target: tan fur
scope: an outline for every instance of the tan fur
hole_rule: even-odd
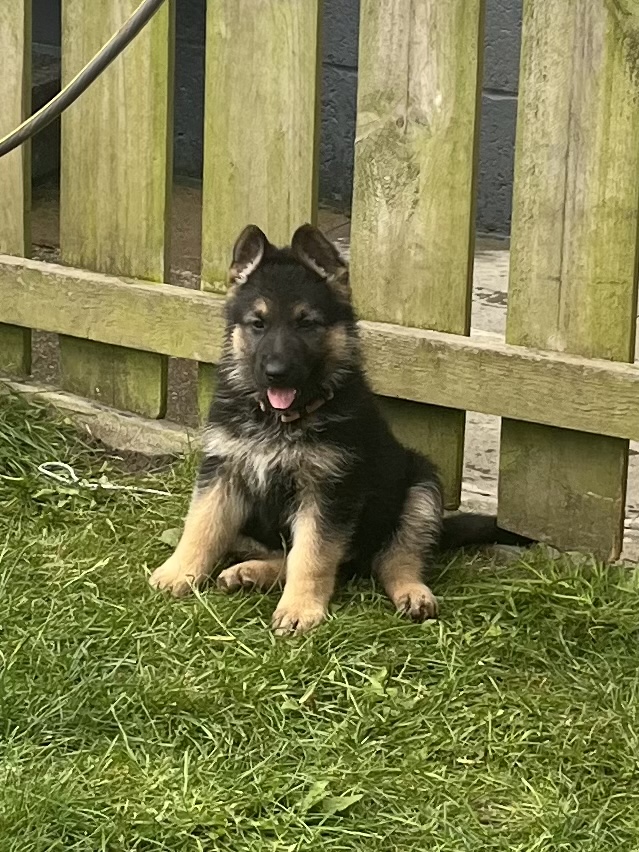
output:
[[[305,303],[299,303],[294,307],[293,314],[294,318],[298,319],[306,315],[314,313],[313,309],[309,305]]]
[[[234,592],[242,588],[269,591],[274,588],[281,587],[285,577],[286,569],[285,554],[282,552],[267,560],[250,560],[232,566],[222,571],[217,580],[217,585],[220,590],[227,593]]]
[[[396,537],[399,545],[407,550],[423,553],[426,549],[435,545],[439,537],[440,518],[442,513],[441,496],[436,490],[420,485],[414,485],[409,489],[403,509],[400,525]]]
[[[400,526],[391,544],[377,559],[374,569],[388,596],[400,612],[418,621],[437,616],[437,601],[431,590],[422,580],[423,556],[437,541],[439,530],[440,500],[438,493],[421,486],[414,486],[409,491],[403,512]]]
[[[319,509],[312,500],[298,512],[293,524],[293,545],[287,561],[285,589],[272,619],[273,630],[279,634],[306,632],[321,623],[327,616],[329,602],[333,593],[338,570],[345,553],[345,542],[339,538],[329,539],[321,535]]]
[[[340,299],[350,299],[349,273],[348,266],[332,244],[320,233],[311,234],[306,230],[306,234],[300,234],[299,229],[293,237],[292,246],[299,260],[312,270],[325,279]],[[311,226],[302,226],[304,230]]]
[[[437,614],[437,600],[422,578],[424,554],[437,542],[441,509],[441,499],[435,490],[413,485],[408,492],[399,528],[391,543],[377,559],[374,570],[388,596],[400,612],[418,621],[428,618],[434,618]]]
[[[349,335],[346,329],[343,325],[336,325],[328,330],[326,337],[326,342],[328,357],[331,362],[341,364],[349,360],[350,352],[352,345]]]
[[[265,318],[268,314],[269,311],[267,303],[263,298],[258,298],[255,302],[253,307],[255,314],[261,318]]]
[[[231,347],[235,360],[241,360],[247,356],[249,349],[246,330],[240,325],[234,325],[231,335]],[[266,301],[260,298],[256,300],[253,307],[256,316],[265,317],[268,313],[268,307]]]
[[[235,325],[231,335],[231,342],[233,354],[236,359],[240,359],[246,356],[247,350],[247,345],[246,336],[244,330],[240,325]]]
[[[431,590],[422,580],[422,562],[420,557],[414,554],[403,551],[396,545],[392,545],[378,560],[376,566],[376,574],[383,586],[386,593],[398,611],[417,621],[437,617],[437,601]]]
[[[334,275],[330,276],[327,280],[327,282],[338,298],[344,301],[350,301],[350,284],[348,268],[343,268]]]
[[[231,436],[223,426],[212,426],[205,431],[203,441],[206,454],[226,458],[235,469],[255,488],[261,491],[265,490],[272,473],[278,469],[290,473],[300,484],[313,483],[317,480],[339,476],[348,464],[349,458],[344,452],[335,447],[322,444],[312,447],[283,441],[277,443],[265,442],[261,445],[251,444]]]
[[[240,286],[246,282],[262,261],[265,251],[266,239],[263,233],[257,226],[250,225],[245,228],[236,241],[233,251],[233,260],[229,272],[229,280]]]
[[[239,492],[226,480],[218,480],[211,486],[203,490],[196,489],[191,502],[180,541],[173,555],[161,566],[154,571],[149,580],[153,587],[169,591],[177,597],[185,595],[206,580],[217,562],[227,553],[238,534],[245,517],[245,508]]]

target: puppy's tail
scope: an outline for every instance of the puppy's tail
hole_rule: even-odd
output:
[[[441,550],[446,551],[472,546],[491,545],[530,546],[535,543],[532,539],[507,531],[499,527],[495,516],[469,513],[460,513],[444,517],[440,545]]]

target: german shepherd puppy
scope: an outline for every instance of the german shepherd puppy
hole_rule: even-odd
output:
[[[437,615],[437,600],[423,578],[436,546],[520,540],[497,529],[495,519],[460,515],[443,520],[442,489],[435,466],[425,457],[399,444],[380,415],[364,374],[357,322],[351,301],[347,264],[320,231],[307,224],[295,231],[289,248],[275,248],[257,226],[248,225],[234,246],[226,311],[227,325],[217,388],[203,440],[203,460],[177,551],[151,575],[150,584],[180,597],[205,581],[222,559],[232,558],[231,565],[220,573],[216,583],[223,592],[284,587],[272,620],[273,629],[280,634],[308,632],[326,618],[339,571],[374,574],[399,612],[418,622]]]

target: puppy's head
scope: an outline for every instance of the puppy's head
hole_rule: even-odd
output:
[[[227,304],[229,346],[227,355],[234,360],[235,373],[255,394],[262,405],[283,413],[300,409],[334,389],[345,369],[352,365],[356,352],[357,335],[350,295],[347,265],[333,245],[314,226],[302,225],[294,234],[289,248],[276,249],[257,226],[249,225],[240,235],[235,245],[229,274],[230,288]]]

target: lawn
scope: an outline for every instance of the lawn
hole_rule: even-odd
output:
[[[194,462],[134,474],[103,452],[83,445],[70,426],[12,398],[0,400],[0,852],[128,850],[337,850],[459,852],[463,850],[639,850],[639,572],[565,558],[553,562],[541,548],[508,565],[469,555],[441,568],[441,621],[417,626],[402,621],[370,584],[349,587],[337,597],[334,619],[306,639],[275,639],[266,627],[275,602],[272,596],[223,597],[213,590],[185,602],[171,602],[147,588],[146,575],[164,557],[187,504]],[[69,461],[82,476],[168,490],[171,496],[61,488],[38,475],[37,464],[52,460]]]

